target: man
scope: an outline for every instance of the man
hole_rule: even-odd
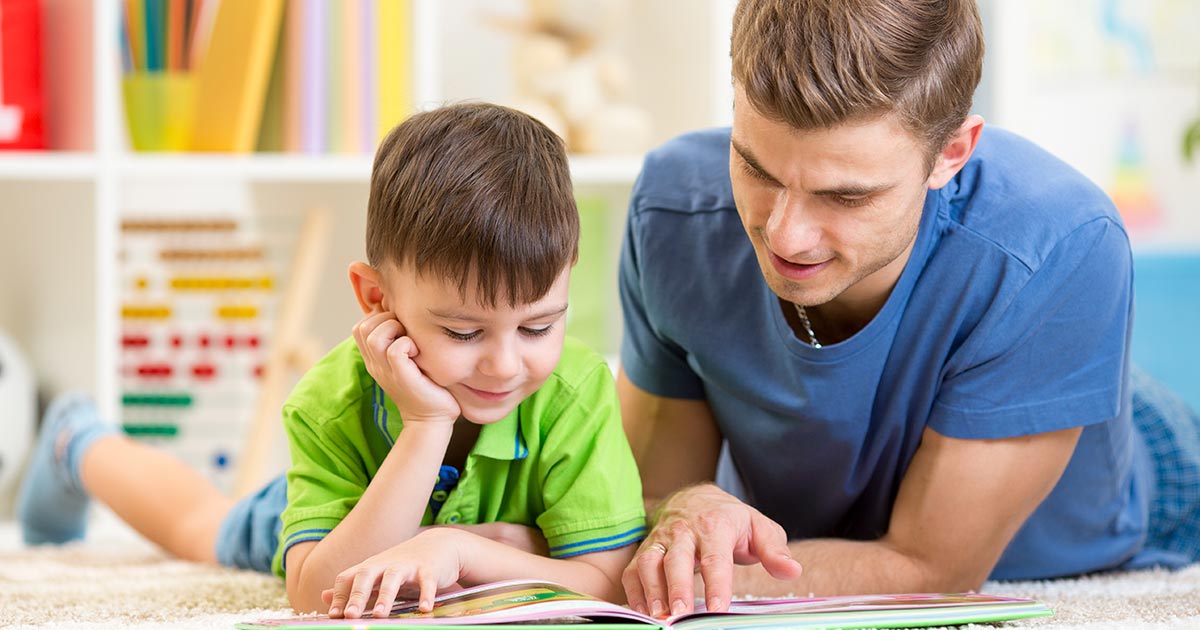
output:
[[[1154,524],[1152,458],[1132,422],[1128,355],[1133,277],[1128,238],[1111,202],[1080,174],[1025,140],[984,126],[968,109],[981,73],[982,31],[974,0],[741,0],[734,17],[732,51],[735,96],[733,129],[687,134],[650,154],[634,191],[619,277],[626,326],[618,385],[626,429],[640,467],[653,529],[622,577],[631,605],[653,614],[690,610],[697,569],[709,609],[724,609],[732,594],[958,591],[977,588],[988,578],[1045,578],[1110,568],[1185,563],[1200,555],[1169,541],[1170,526]],[[723,442],[741,491],[739,499],[713,484]]]

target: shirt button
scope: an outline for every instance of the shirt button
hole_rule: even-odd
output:
[[[448,522],[454,523],[458,522],[459,518],[459,514],[450,514],[448,518]]]
[[[448,497],[448,493],[442,490],[436,490],[431,495],[434,500],[438,502],[444,502]]]

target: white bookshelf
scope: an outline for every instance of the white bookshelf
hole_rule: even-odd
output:
[[[123,210],[161,203],[165,209],[187,195],[223,200],[234,198],[270,212],[296,212],[315,203],[331,208],[338,217],[320,290],[336,297],[345,294],[345,264],[362,256],[362,238],[371,156],[249,155],[138,153],[129,150],[119,89],[118,0],[43,0],[46,99],[50,152],[0,153],[0,294],[0,329],[14,339],[34,368],[39,390],[48,395],[76,388],[94,393],[108,417],[117,417],[118,342],[120,331],[117,267],[118,231]],[[687,129],[729,123],[728,21],[734,0],[654,0],[635,2],[624,46],[633,64],[636,101],[655,119],[654,145]],[[484,14],[521,12],[522,0],[413,0],[414,101],[419,109],[468,98],[505,102],[509,39],[489,29]],[[571,173],[581,193],[610,200],[616,236],[631,186],[641,167],[642,155],[572,156]],[[312,324],[326,347],[344,337],[357,316],[351,299],[325,299]],[[620,316],[614,291],[614,317]]]

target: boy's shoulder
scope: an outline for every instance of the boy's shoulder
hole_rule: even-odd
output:
[[[549,386],[574,390],[589,386],[600,375],[602,380],[605,375],[611,381],[611,371],[607,362],[598,352],[582,342],[568,335],[564,339],[563,350],[559,362],[551,376],[541,389]]]
[[[374,382],[367,371],[354,339],[350,337],[336,346],[303,374],[284,405],[298,411],[313,421],[329,420],[340,417],[349,412],[357,413],[358,408],[364,404],[370,405]]]

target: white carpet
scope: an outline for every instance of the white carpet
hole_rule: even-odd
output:
[[[25,548],[20,544],[17,528],[12,522],[0,522],[0,628],[60,628],[72,630],[122,628],[229,629],[235,622],[291,615],[281,581],[271,576],[173,561],[106,515],[101,513],[86,542],[57,548]],[[1041,599],[1057,611],[1054,617],[1001,624],[1000,629],[1081,630],[1200,630],[1200,564],[1175,573],[1156,571],[1104,575],[1048,582],[988,583],[985,592]]]

